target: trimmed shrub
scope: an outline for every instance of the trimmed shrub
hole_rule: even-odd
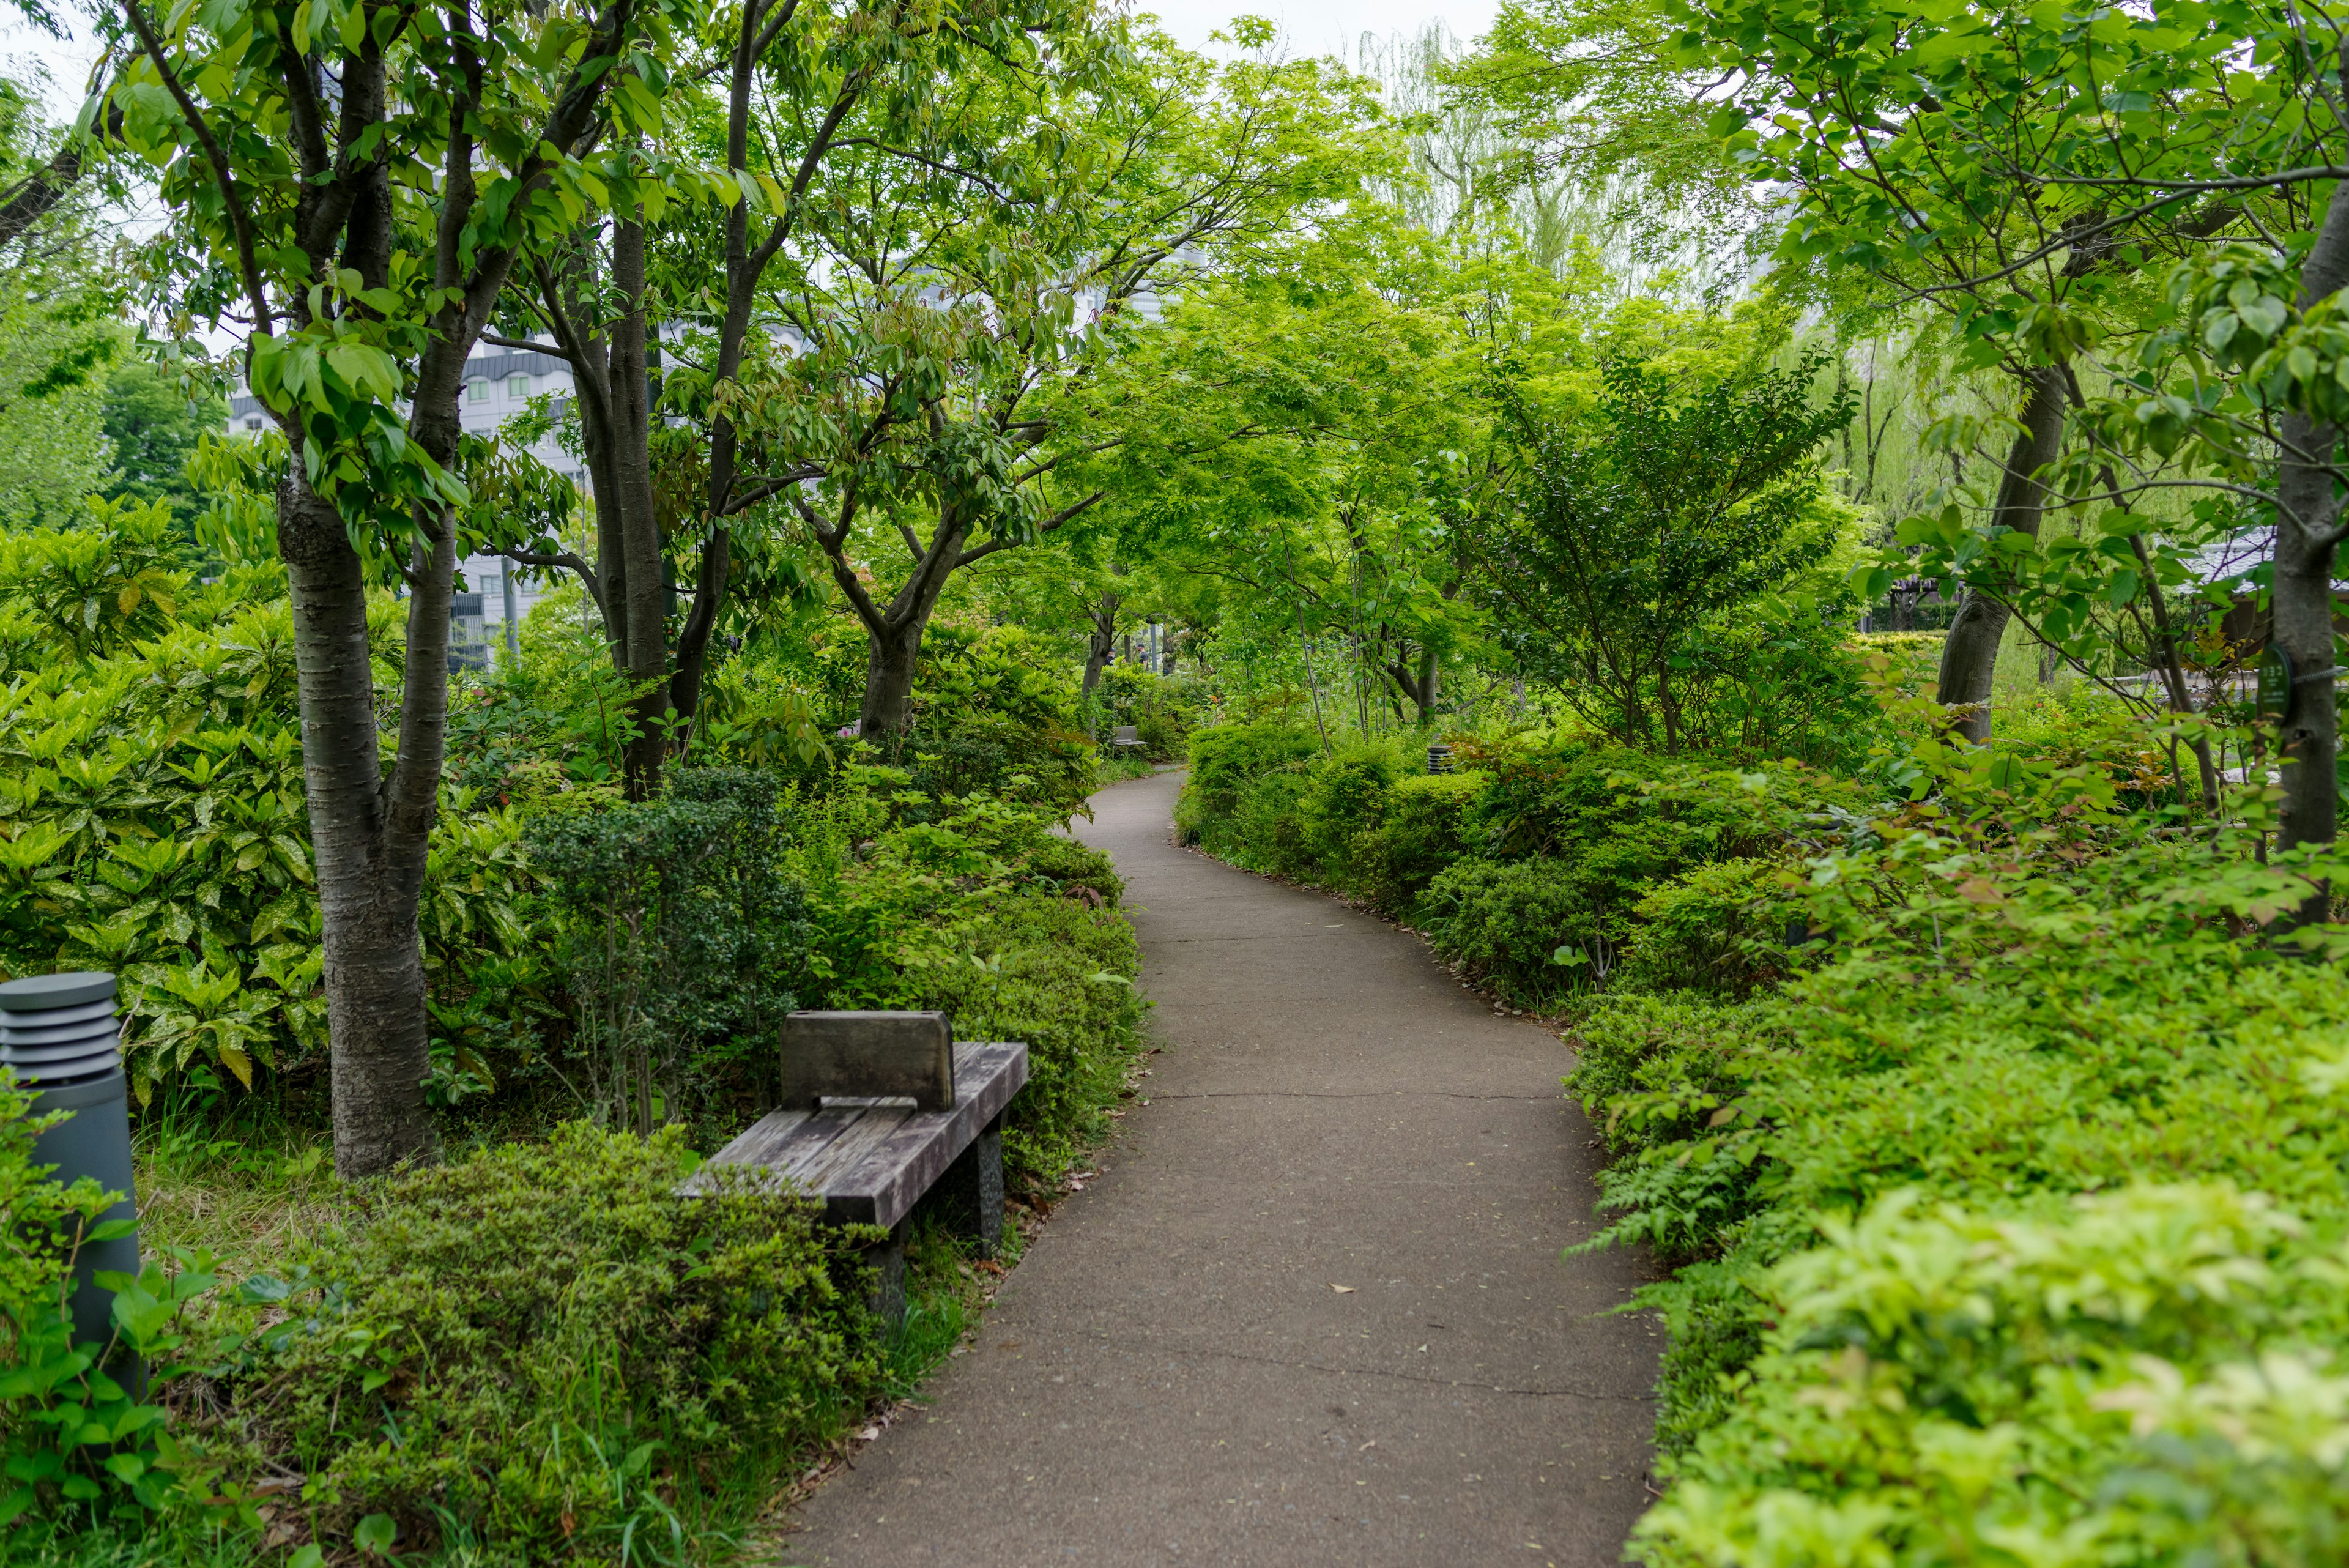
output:
[[[1557,861],[1499,862],[1472,858],[1456,863],[1435,878],[1420,902],[1426,932],[1439,952],[1513,1001],[1535,1006],[1555,1000],[1578,983],[1602,982],[1613,965],[1616,950],[1609,915],[1571,866]]]
[[[1190,766],[1175,820],[1187,837],[1206,844],[1211,835],[1222,842],[1208,846],[1217,852],[1246,841],[1223,826],[1237,812],[1241,794],[1248,784],[1263,775],[1317,755],[1320,743],[1310,731],[1278,720],[1252,723],[1216,726],[1194,732],[1189,740]]]
[[[1648,894],[1631,910],[1638,926],[1623,965],[1620,984],[1642,990],[1693,989],[1741,999],[1784,979],[1794,964],[1785,929],[1789,912],[1803,919],[1783,882],[1785,874],[1779,862],[1758,858],[1740,858],[1699,867]]]
[[[1376,828],[1356,837],[1351,886],[1389,914],[1413,919],[1419,898],[1448,866],[1474,853],[1485,836],[1477,813],[1491,780],[1482,773],[1408,775],[1397,781],[1386,794],[1384,818]]]

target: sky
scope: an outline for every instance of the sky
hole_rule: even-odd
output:
[[[1333,54],[1356,61],[1360,39],[1365,32],[1383,42],[1389,36],[1415,36],[1429,21],[1441,20],[1462,40],[1473,39],[1491,24],[1498,0],[1130,0],[1137,11],[1154,12],[1169,33],[1189,48],[1208,49],[1210,35],[1239,14],[1263,16],[1278,26],[1287,53],[1302,56]],[[80,105],[84,84],[98,50],[85,34],[62,42],[50,39],[19,19],[10,7],[0,27],[0,59],[14,67],[30,60],[46,64],[50,75],[49,104],[53,118],[69,119]]]
[[[1133,0],[1135,11],[1154,12],[1177,41],[1193,49],[1206,49],[1210,35],[1238,15],[1260,15],[1278,25],[1288,54],[1304,56],[1335,54],[1350,61],[1357,59],[1359,40],[1366,32],[1382,42],[1392,35],[1414,36],[1430,21],[1440,20],[1462,41],[1472,39],[1488,27],[1497,11],[1497,0]]]

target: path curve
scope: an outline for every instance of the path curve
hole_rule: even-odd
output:
[[[829,1567],[1244,1564],[1313,1568],[1614,1564],[1644,1498],[1660,1327],[1648,1314],[1605,1316],[1637,1283],[1633,1262],[1619,1251],[1560,1262],[1559,1248],[1589,1233],[1595,1154],[1588,1124],[1558,1093],[1568,1051],[1547,1029],[1495,1015],[1408,934],[1328,898],[1239,872],[1174,845],[1169,821],[1181,774],[1164,774],[1103,790],[1079,836],[1114,856],[1141,940],[1161,1056],[1092,1185],[1066,1201],[1006,1282],[972,1349],[932,1379],[930,1408],[899,1422],[807,1503],[781,1561]]]

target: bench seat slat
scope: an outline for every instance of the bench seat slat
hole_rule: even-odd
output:
[[[823,1197],[828,1221],[894,1226],[1008,1105],[1028,1078],[1027,1047],[1016,1043],[978,1043],[956,1045],[954,1109],[924,1113],[899,1106],[864,1106],[773,1112],[712,1157],[709,1164],[758,1167]],[[684,1185],[687,1192],[704,1189],[698,1172]]]
[[[917,1113],[902,1106],[868,1107],[856,1113],[855,1124],[815,1152],[794,1151],[790,1165],[790,1175],[814,1191],[829,1193],[838,1189],[841,1175],[859,1168],[877,1146],[881,1146]]]

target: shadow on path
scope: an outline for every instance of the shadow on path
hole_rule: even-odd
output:
[[[1003,1568],[1050,1563],[1337,1565],[1613,1564],[1642,1505],[1660,1331],[1649,1314],[1601,1316],[1636,1284],[1633,1262],[1619,1251],[1561,1262],[1558,1249],[1590,1233],[1594,1153],[1587,1123],[1558,1091],[1568,1052],[1543,1027],[1495,1015],[1409,935],[1322,897],[1241,873],[1173,845],[1169,822],[1181,775],[1167,774],[1105,789],[1079,836],[1115,856],[1144,954],[1143,982],[1164,1053],[1090,1189],[1068,1199],[1007,1282],[973,1348],[933,1379],[931,1409],[899,1423],[808,1502],[782,1561],[854,1568],[935,1563]]]

